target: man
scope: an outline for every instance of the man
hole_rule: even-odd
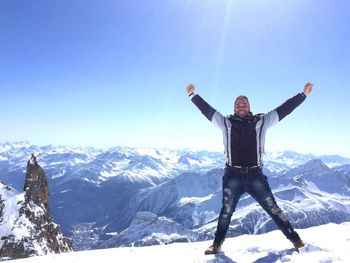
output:
[[[291,225],[287,217],[278,206],[272,193],[266,177],[262,171],[262,155],[264,152],[265,134],[267,129],[281,120],[299,106],[312,91],[314,85],[308,82],[304,87],[304,91],[291,98],[280,106],[266,114],[261,114],[253,115],[250,109],[249,99],[245,96],[241,96],[237,97],[234,103],[234,115],[225,117],[219,112],[213,108],[195,92],[195,88],[193,84],[188,85],[186,89],[187,93],[193,102],[207,119],[215,124],[222,131],[226,164],[223,179],[223,193],[222,206],[213,243],[205,252],[205,254],[214,254],[221,251],[221,247],[230,223],[231,217],[241,196],[246,192],[250,194],[262,207],[271,217],[283,233],[293,244],[297,250],[305,245]]]

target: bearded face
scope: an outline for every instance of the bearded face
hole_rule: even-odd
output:
[[[250,107],[249,102],[247,98],[243,96],[241,96],[237,98],[234,105],[234,112],[239,118],[243,118],[247,116],[248,115],[250,111]]]

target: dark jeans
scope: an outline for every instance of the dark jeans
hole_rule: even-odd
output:
[[[299,235],[294,230],[287,217],[278,206],[272,193],[266,177],[260,168],[250,170],[246,173],[230,167],[226,167],[223,179],[223,191],[222,208],[219,216],[217,228],[215,235],[214,243],[219,244],[223,242],[230,223],[232,214],[235,210],[237,204],[241,196],[246,192],[252,196],[271,217],[286,237],[292,242],[300,240]]]

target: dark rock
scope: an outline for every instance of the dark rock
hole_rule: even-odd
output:
[[[38,164],[35,156],[32,154],[31,159],[27,163],[27,169],[25,182],[24,187],[25,195],[25,199],[28,203],[31,200],[36,204],[48,210],[49,210],[48,205],[49,194],[48,181],[47,177],[44,171]]]

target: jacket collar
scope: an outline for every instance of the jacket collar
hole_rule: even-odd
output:
[[[239,120],[243,121],[246,120],[248,121],[254,119],[254,116],[252,112],[249,112],[248,115],[243,118],[242,118],[235,114],[233,115],[229,115],[229,119],[235,120]]]

